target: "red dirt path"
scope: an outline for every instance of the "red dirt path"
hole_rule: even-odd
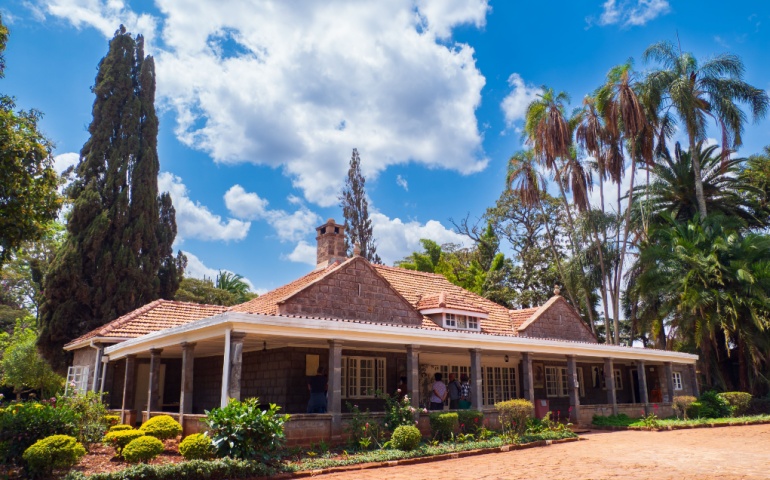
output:
[[[589,440],[503,453],[483,455],[430,463],[341,473],[321,476],[322,480],[357,480],[380,479],[396,480],[501,479],[627,479],[683,480],[718,479],[770,479],[770,425],[710,428],[657,432],[634,431],[596,432],[583,436]]]

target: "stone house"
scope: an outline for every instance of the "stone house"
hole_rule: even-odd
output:
[[[670,415],[673,395],[698,393],[695,371],[697,356],[676,352],[601,344],[556,288],[553,297],[540,307],[512,311],[448,282],[444,276],[369,263],[363,257],[344,258],[344,227],[331,220],[317,228],[317,267],[305,276],[243,304],[227,307],[157,300],[68,343],[64,348],[75,353],[67,384],[73,388],[103,390],[110,407],[121,412],[125,421],[134,423],[162,411],[178,416],[187,433],[198,430],[205,410],[226,404],[229,398],[259,397],[261,403],[276,403],[293,416],[286,431],[291,442],[306,443],[338,438],[342,431],[348,402],[376,411],[383,406],[375,391],[394,393],[400,378],[405,376],[414,407],[426,405],[434,372],[470,375],[473,407],[493,414],[496,401],[525,397],[534,402],[539,413],[549,410],[576,423],[589,424],[593,415],[623,412],[639,416],[655,407],[660,415]],[[308,400],[307,378],[320,366],[328,373],[328,414],[305,414]]]

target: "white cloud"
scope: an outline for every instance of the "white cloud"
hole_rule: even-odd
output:
[[[396,179],[396,183],[406,191],[408,191],[408,183],[406,179],[404,178],[399,174]]]
[[[134,31],[158,30],[163,45],[155,48],[159,103],[177,113],[175,133],[183,143],[208,153],[215,161],[225,163],[250,163],[282,168],[308,200],[324,207],[336,204],[352,147],[361,146],[363,173],[370,179],[391,165],[413,162],[432,168],[447,168],[467,175],[484,169],[488,162],[482,148],[482,137],[475,115],[485,80],[475,63],[473,48],[446,40],[455,25],[483,26],[489,9],[487,1],[395,0],[375,3],[343,1],[266,2],[170,0],[156,3],[161,13],[156,19],[133,13],[119,0],[54,0],[47,8],[48,13],[68,20],[75,26],[92,25],[109,38],[121,20]]]
[[[255,193],[246,192],[241,185],[234,185],[224,195],[225,203],[232,216],[246,220],[264,220],[274,228],[277,236],[282,241],[298,241],[308,235],[321,221],[321,217],[304,206],[291,213],[279,209],[271,210],[267,208],[269,202]]]
[[[446,38],[450,36],[452,27],[464,24],[470,24],[480,28],[485,25],[486,15],[491,8],[486,0],[417,0],[418,13],[422,16],[425,26],[433,31],[438,38]]]
[[[511,92],[505,97],[501,103],[501,109],[503,110],[507,127],[509,128],[513,127],[514,122],[524,120],[528,106],[534,100],[542,93],[542,89],[533,85],[527,85],[518,73],[512,73],[508,79],[508,83],[511,88]]]
[[[127,7],[122,0],[48,0],[40,3],[39,7],[33,3],[27,1],[27,6],[38,19],[46,14],[66,19],[76,28],[92,27],[98,30],[107,38],[111,38],[122,23],[129,32],[136,34],[140,33],[144,35],[146,44],[149,48],[154,38],[158,22],[156,18],[148,14],[137,14]]]
[[[317,255],[317,250],[316,246],[312,245],[301,239],[292,252],[282,257],[293,262],[304,263],[312,266],[316,266]]]
[[[68,152],[54,156],[54,168],[56,172],[60,175],[69,167],[77,165],[79,161],[79,154],[75,152]]]
[[[373,232],[377,245],[377,252],[385,264],[392,264],[415,251],[422,251],[420,239],[431,239],[440,244],[453,243],[469,246],[473,243],[469,238],[444,227],[438,220],[430,220],[424,224],[416,221],[404,222],[398,218],[392,219],[381,213],[375,211],[371,216]]]
[[[660,16],[668,14],[671,10],[671,8],[668,0],[606,0],[603,4],[603,10],[598,20],[592,17],[586,18],[589,25],[596,23],[601,26],[619,24],[624,27],[635,26],[642,26]]]
[[[221,216],[213,213],[205,206],[196,201],[190,199],[188,191],[181,178],[168,172],[160,172],[158,179],[158,187],[161,192],[168,191],[171,195],[176,212],[176,220],[178,231],[176,243],[180,243],[186,238],[195,238],[203,240],[242,240],[247,236],[251,223],[231,218],[224,221]]]

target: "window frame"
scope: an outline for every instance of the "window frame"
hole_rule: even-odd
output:
[[[545,366],[545,380],[546,396],[552,398],[558,398],[569,397],[569,373],[567,367],[553,366]],[[583,368],[579,366],[576,367],[579,395],[579,397],[585,397],[585,390]],[[554,377],[549,383],[549,375]]]
[[[68,367],[67,378],[65,386],[65,395],[69,394],[70,384],[75,393],[83,394],[88,391],[90,367],[86,365],[74,365]]]
[[[620,369],[613,369],[614,379],[614,386],[616,391],[618,390],[622,390],[623,388],[623,381],[622,370]]]
[[[465,331],[480,331],[480,324],[481,317],[466,314],[450,312],[442,312],[442,326],[447,329]],[[466,326],[460,326],[462,321]]]
[[[487,406],[493,406],[496,402],[519,398],[518,385],[518,372],[516,366],[489,365],[482,367],[482,405]]]
[[[385,357],[362,356],[342,356],[341,381],[341,394],[342,398],[354,399],[371,399],[376,398],[376,391],[386,392],[387,386],[386,378],[387,376],[387,363]],[[367,389],[367,393],[360,394],[362,388]],[[365,377],[362,376],[362,371],[366,373],[372,372]],[[362,385],[362,379],[366,380]]]
[[[679,391],[683,390],[683,380],[681,372],[675,371],[673,372],[672,373],[672,380],[674,387],[674,391]]]

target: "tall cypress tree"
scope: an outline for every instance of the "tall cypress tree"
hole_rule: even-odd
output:
[[[368,203],[365,192],[365,179],[360,170],[360,158],[356,148],[352,152],[348,173],[340,199],[340,206],[343,210],[345,222],[346,248],[348,256],[352,256],[354,245],[358,245],[362,256],[372,263],[381,264],[382,262],[376,251],[376,247],[371,220],[368,211]]]
[[[90,137],[82,149],[75,179],[67,192],[73,202],[67,225],[68,235],[52,264],[44,284],[45,300],[41,309],[41,333],[37,344],[54,368],[63,369],[66,360],[62,346],[69,341],[159,297],[172,298],[180,282],[186,261],[183,255],[173,256],[172,245],[176,232],[175,213],[168,193],[158,197],[157,177],[159,169],[157,150],[158,121],[154,110],[155,76],[153,58],[144,56],[142,35],[134,39],[122,25],[110,42],[108,54],[100,62],[93,91],[96,97],[92,108],[93,119],[89,127]]]

